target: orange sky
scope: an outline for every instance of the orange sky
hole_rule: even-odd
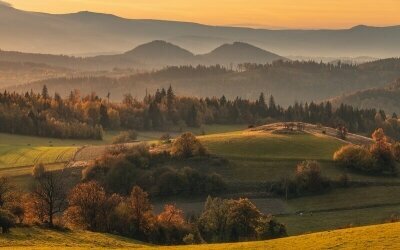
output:
[[[400,0],[270,0],[6,0],[17,8],[27,10],[55,13],[65,13],[86,10],[115,14],[123,17],[188,21],[216,25],[231,25],[240,26],[263,27],[308,28],[345,28],[360,24],[383,26],[400,24]]]

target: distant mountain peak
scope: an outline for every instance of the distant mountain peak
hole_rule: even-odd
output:
[[[351,30],[359,30],[371,28],[375,28],[371,26],[364,25],[360,24],[362,25],[357,25],[351,28]]]
[[[9,3],[4,1],[0,0],[0,7],[5,7],[12,8],[13,7],[12,4]]]
[[[193,53],[178,46],[168,42],[161,40],[154,40],[154,41],[140,45],[135,48],[134,49],[124,53],[123,56],[127,57],[134,60],[159,65],[169,64],[173,65],[182,64],[187,64],[193,61],[194,57],[195,57]]]
[[[134,49],[127,52],[124,54],[131,54],[139,52],[137,51],[153,50],[159,52],[164,51],[162,52],[176,53],[180,53],[185,54],[188,56],[193,56],[193,53],[178,46],[163,40],[153,40],[153,41],[140,45],[135,48]]]
[[[262,49],[253,45],[243,42],[236,42],[232,43],[227,43],[220,46],[215,49],[209,53],[203,56],[210,61],[219,61],[224,64],[231,63],[243,63],[248,62],[261,63],[265,63],[274,61],[279,60],[287,60],[287,59],[271,52]]]

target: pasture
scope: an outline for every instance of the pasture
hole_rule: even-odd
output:
[[[255,131],[246,130],[234,132],[218,134],[198,137],[212,153],[232,159],[247,160],[249,159],[254,160],[299,160],[303,159],[324,160],[331,160],[334,152],[344,144],[340,141],[331,137],[321,135],[319,136],[308,134],[275,134],[271,132],[263,131]]]
[[[400,211],[399,184],[400,178],[388,176],[369,176],[346,171],[333,163],[332,158],[333,153],[346,143],[331,136],[315,133],[302,133],[284,134],[276,133],[272,130],[242,130],[230,132],[211,134],[220,130],[226,131],[238,129],[237,127],[220,127],[210,127],[209,133],[198,137],[211,153],[228,159],[230,163],[226,166],[208,166],[213,170],[222,175],[229,185],[236,188],[240,195],[246,196],[254,194],[254,190],[245,191],[247,187],[262,187],[262,192],[267,192],[270,183],[285,177],[294,176],[296,164],[304,160],[316,160],[320,162],[322,174],[334,180],[338,180],[344,173],[348,174],[350,181],[366,183],[367,186],[334,189],[325,194],[286,200],[275,197],[256,196],[251,199],[263,213],[270,213],[279,216],[279,220],[287,224],[289,235],[297,235],[305,233],[338,228],[350,225],[365,225],[383,222]],[[100,156],[117,132],[108,132],[104,141],[57,140],[53,139],[21,136],[0,134],[1,143],[0,148],[0,161],[13,164],[0,168],[0,174],[12,176],[15,183],[21,186],[26,185],[28,176],[32,170],[31,165],[39,161],[49,163],[46,167],[56,170],[64,167],[63,163],[72,159],[86,161]],[[205,198],[176,198],[171,200],[154,201],[156,211],[160,210],[165,203],[175,203],[188,214],[198,213],[202,210]],[[163,133],[159,132],[139,132],[139,138],[155,141]]]
[[[11,168],[27,166],[31,166],[37,163],[51,164],[60,163],[64,163],[72,160],[79,148],[86,146],[95,147],[85,154],[84,159],[92,157],[90,152],[96,153],[97,150],[104,150],[104,145],[111,144],[113,139],[120,132],[116,131],[106,131],[103,140],[81,140],[61,139],[19,135],[8,134],[0,133],[0,169],[7,168]],[[199,128],[184,129],[184,131],[188,130],[199,135],[205,133],[210,134],[243,129],[243,125],[209,125]],[[138,134],[138,141],[152,141],[157,140],[167,132],[153,131],[140,131]],[[170,133],[173,138],[181,134],[177,128]],[[93,154],[96,156],[100,154]]]

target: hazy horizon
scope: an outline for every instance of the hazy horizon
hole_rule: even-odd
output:
[[[223,0],[216,3],[210,0],[188,2],[180,0],[171,0],[135,1],[134,3],[126,1],[112,1],[96,0],[72,1],[64,0],[56,1],[46,0],[40,1],[8,0],[3,1],[18,9],[56,14],[72,13],[86,11],[111,14],[130,19],[151,19],[177,21],[192,22],[209,25],[275,29],[345,29],[359,25],[378,26],[391,26],[400,24],[400,17],[396,13],[400,6],[399,1],[389,0],[383,0],[377,7],[375,1],[371,0],[342,1],[336,0],[323,1],[311,0],[289,0],[279,1],[273,0],[261,3],[255,0],[249,0],[244,7],[242,1],[229,1]]]

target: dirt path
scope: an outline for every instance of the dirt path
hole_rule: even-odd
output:
[[[319,136],[329,136],[347,143],[355,144],[360,145],[368,145],[372,143],[372,139],[367,137],[355,134],[349,133],[347,134],[346,139],[347,140],[343,140],[337,137],[337,130],[333,128],[315,125],[307,123],[299,123],[291,122],[289,123],[277,123],[265,125],[252,129],[255,130],[263,130],[267,131],[280,130],[284,130],[286,124],[296,124],[294,125],[301,124],[303,128],[303,130],[302,131]],[[295,125],[294,127],[294,131],[298,131]]]

